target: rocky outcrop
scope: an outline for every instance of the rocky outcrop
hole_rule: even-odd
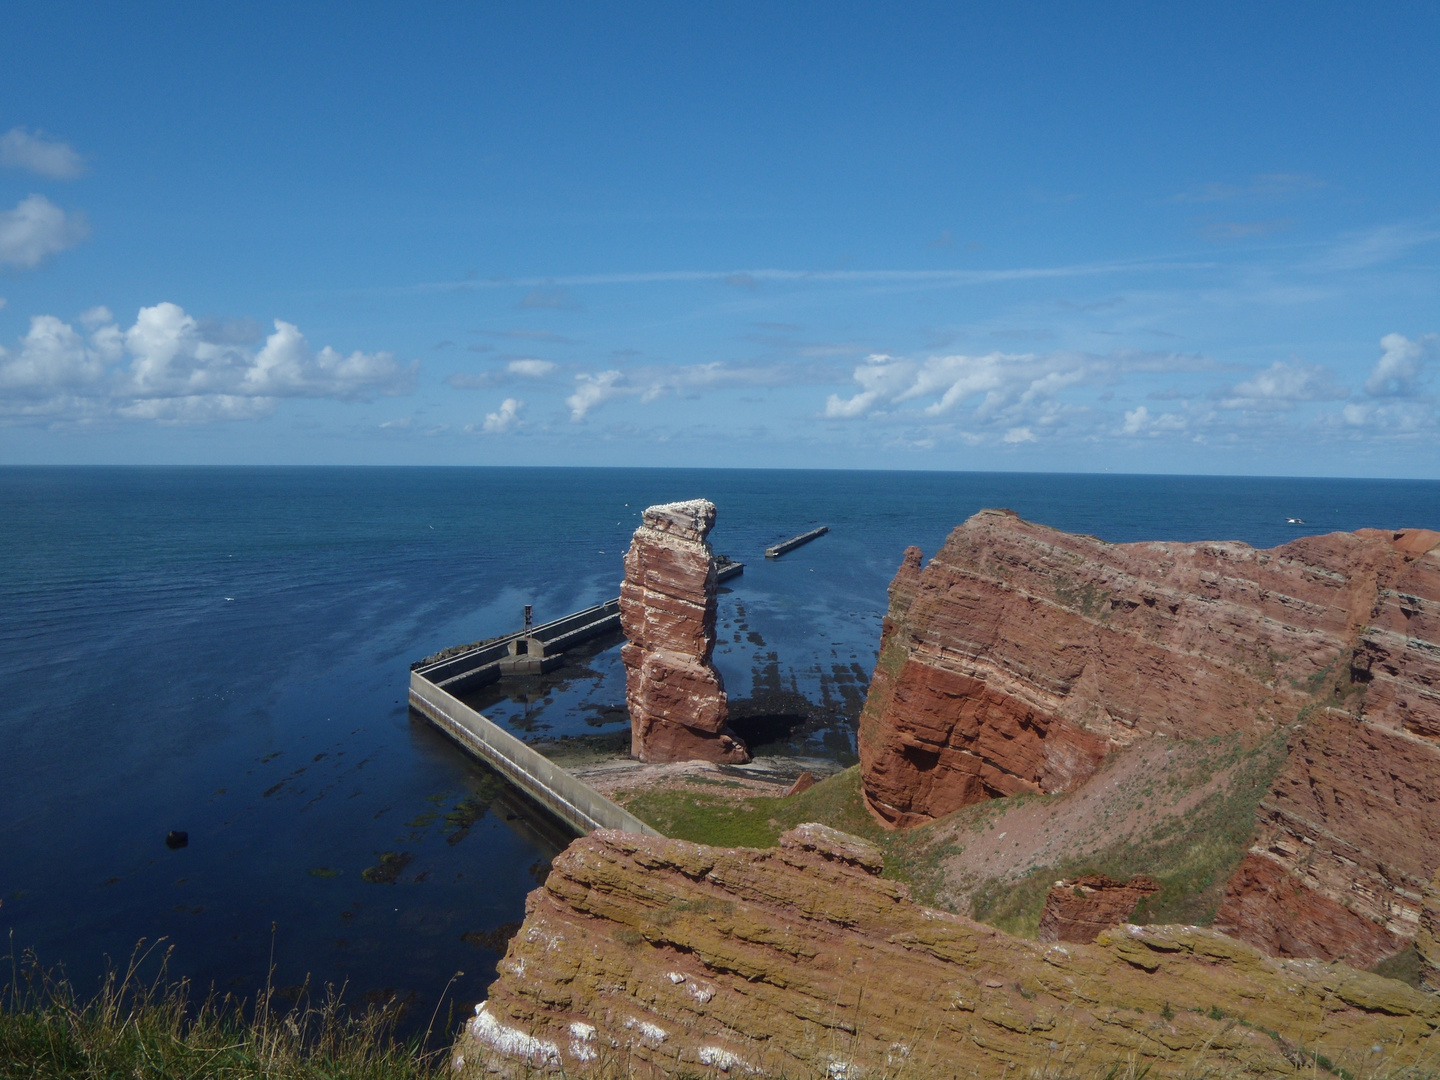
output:
[[[1307,537],[1268,551],[1233,542],[1112,544],[1027,523],[1008,511],[981,511],[958,528],[927,567],[910,548],[892,586],[881,651],[859,733],[866,805],[887,825],[916,825],[982,799],[1020,792],[1059,792],[1081,787],[1107,752],[1155,735],[1192,739],[1237,733],[1248,740],[1291,727],[1289,761],[1260,805],[1255,846],[1232,881],[1216,924],[1277,954],[1372,963],[1415,937],[1422,891],[1440,863],[1440,572],[1439,533],[1371,530]]]
[[[1333,708],[1316,709],[1290,736],[1288,761],[1259,805],[1256,842],[1230,882],[1215,925],[1279,955],[1340,959],[1365,968],[1403,948],[1417,933],[1423,891],[1440,863],[1440,745],[1382,725]],[[1369,691],[1351,697],[1354,706],[1364,707]]]
[[[488,996],[458,1037],[452,1061],[460,1073],[662,1076],[701,1075],[818,1077],[1099,1075],[1115,1068],[1158,1076],[1311,1074],[1319,1060],[1338,1074],[1371,1075],[1379,1065],[1395,1075],[1436,1050],[1440,1000],[1397,982],[1336,965],[1268,959],[1244,943],[1195,927],[1134,927],[1105,931],[1094,945],[1037,944],[910,902],[903,887],[880,876],[881,860],[873,845],[813,824],[786,833],[774,850],[722,849],[604,830],[576,841],[555,862],[544,887],[534,892]]]
[[[716,566],[706,537],[715,523],[716,509],[708,500],[691,500],[646,508],[624,560],[625,576],[620,595],[621,625],[628,641],[621,651],[627,682],[627,701],[632,723],[632,756],[646,762],[694,760],[739,763],[750,760],[744,744],[727,729],[728,703],[721,677],[710,662],[715,640],[716,602]]]
[[[1141,900],[1161,890],[1159,883],[1144,875],[1138,875],[1127,882],[1119,881],[1100,874],[1087,874],[1070,881],[1057,881],[1047,894],[1039,923],[1037,938],[1040,942],[1092,943],[1105,929],[1127,923]]]
[[[1424,893],[1419,929],[1416,940],[1416,948],[1419,955],[1421,986],[1429,990],[1440,992],[1440,872],[1438,872]]]

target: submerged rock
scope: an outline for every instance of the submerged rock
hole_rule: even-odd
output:
[[[716,602],[716,564],[706,538],[715,521],[715,506],[705,499],[652,506],[645,510],[624,561],[625,575],[620,598],[621,626],[628,640],[621,652],[627,678],[627,699],[632,727],[632,756],[646,762],[700,760],[743,764],[750,759],[744,744],[728,728],[728,701],[721,677],[710,661],[715,642]]]

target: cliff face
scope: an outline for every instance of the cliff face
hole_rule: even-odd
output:
[[[1380,1045],[1393,1072],[1439,1050],[1440,1001],[1395,982],[1335,965],[1271,959],[1216,932],[1187,927],[1127,927],[1103,932],[1095,945],[1039,945],[912,903],[901,886],[880,877],[880,857],[873,845],[813,824],[788,832],[775,850],[722,849],[606,831],[578,840],[556,860],[546,885],[529,896],[524,926],[512,941],[490,994],[456,1041],[454,1063],[461,1072],[659,1075],[696,1074],[853,1077],[888,1075],[1089,1075],[1117,1065],[1166,1077],[1210,1072],[1285,1075],[1313,1072],[1317,1053],[1355,1074],[1381,1064],[1371,1049]]]
[[[1141,900],[1159,891],[1159,883],[1141,874],[1126,882],[1094,873],[1069,881],[1057,882],[1048,892],[1039,922],[1037,939],[1042,942],[1093,943],[1105,929],[1127,923]]]
[[[902,826],[921,823],[982,799],[1024,791],[1062,792],[1082,786],[1106,753],[1158,735],[1188,740],[1235,733],[1251,738],[1293,725],[1289,761],[1260,805],[1257,842],[1232,881],[1216,924],[1277,954],[1374,963],[1416,935],[1422,890],[1440,863],[1440,552],[1440,533],[1372,530],[1304,538],[1266,552],[1237,543],[1111,544],[1034,525],[1007,511],[983,511],[956,529],[928,567],[911,548],[895,578],[875,676],[862,718],[859,738],[866,804],[885,823]]]
[[[1420,959],[1420,969],[1421,985],[1427,989],[1440,992],[1440,873],[1438,873],[1424,894],[1423,908],[1416,943]]]
[[[645,510],[624,561],[625,573],[620,599],[621,626],[628,640],[621,653],[627,679],[627,699],[632,725],[632,756],[648,763],[698,759],[739,764],[750,759],[743,743],[726,729],[728,703],[721,677],[710,662],[715,639],[716,601],[716,571],[713,555],[705,539],[715,522],[715,506],[704,499],[653,506]]]

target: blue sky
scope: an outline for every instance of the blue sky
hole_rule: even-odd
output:
[[[1440,476],[1435,370],[1440,362],[1440,101],[1435,81],[1440,9],[1433,5],[769,4],[80,5],[8,4],[0,63],[0,462],[716,465]]]

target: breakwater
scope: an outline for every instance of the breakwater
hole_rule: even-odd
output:
[[[432,663],[423,662],[411,669],[430,682],[452,693],[459,693],[493,682],[505,674],[539,674],[557,667],[565,650],[599,635],[619,630],[619,601],[618,597],[547,623],[497,638],[469,650]]]
[[[408,703],[468,751],[483,760],[517,788],[582,835],[604,828],[651,835],[661,835],[649,826],[474,710],[416,670],[411,672]]]
[[[829,532],[829,526],[821,526],[817,528],[789,539],[765,549],[765,557],[770,559],[777,558]]]

